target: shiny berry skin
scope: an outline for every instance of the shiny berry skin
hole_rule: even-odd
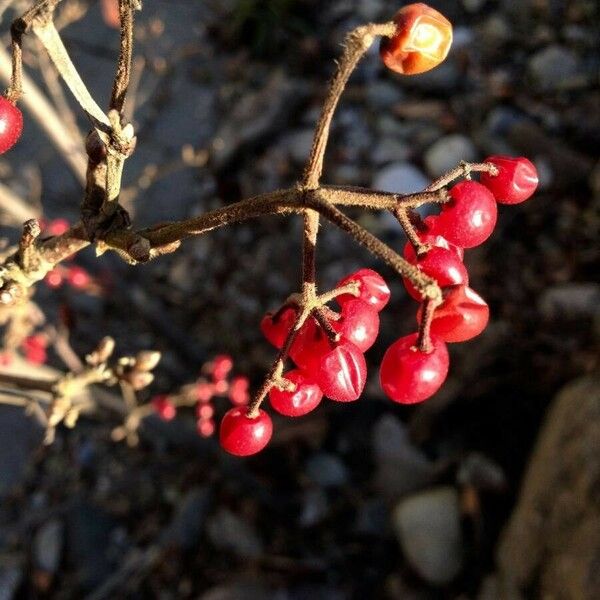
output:
[[[352,342],[362,352],[367,351],[375,342],[379,331],[380,321],[378,312],[370,305],[357,298],[353,298],[342,305],[341,318],[337,321],[331,321],[332,327],[340,334],[342,339]]]
[[[295,321],[297,312],[295,308],[291,307],[286,307],[274,314],[268,313],[263,317],[260,326],[261,332],[270,343],[277,348],[281,349]]]
[[[235,407],[225,413],[220,426],[219,437],[222,448],[230,454],[241,457],[255,454],[263,449],[271,439],[273,429],[271,417],[263,410],[259,409],[258,417],[252,418],[247,416],[245,407]]]
[[[385,65],[391,70],[401,74],[412,75],[425,72],[439,65],[446,57],[452,43],[453,33],[451,24],[442,14],[423,3],[416,3],[405,6],[397,12],[393,19],[397,26],[395,34],[390,38],[383,38],[380,47],[380,56]]]
[[[489,320],[489,306],[479,295],[470,288],[464,285],[449,289],[444,295],[444,302],[435,310],[431,326],[431,333],[436,335],[448,343],[467,341],[479,335],[485,328]],[[421,308],[417,314],[417,322],[421,322]]]
[[[497,218],[497,206],[493,195],[485,186],[473,181],[462,181],[453,186],[449,191],[451,200],[442,206],[442,210],[433,223],[431,231],[444,237],[448,242],[464,248],[471,248],[482,244],[491,234],[496,224]]]
[[[441,339],[435,336],[430,336],[433,348],[429,353],[422,352],[415,347],[417,337],[416,333],[401,338],[392,344],[385,353],[380,369],[380,381],[382,389],[391,400],[403,404],[412,404],[424,401],[436,393],[446,379],[449,366],[449,357],[446,345]]]
[[[165,421],[170,421],[174,419],[176,415],[176,407],[169,398],[165,395],[159,395],[154,397],[151,401],[153,407],[155,411],[160,418]]]
[[[539,180],[536,168],[531,161],[523,157],[497,156],[489,156],[484,162],[493,164],[498,170],[498,174],[494,176],[488,173],[482,173],[480,180],[483,185],[490,190],[498,203],[505,204],[517,204],[523,202],[532,196],[538,185]]]
[[[426,244],[432,247],[438,247],[450,250],[456,254],[458,258],[462,261],[464,257],[464,249],[448,242],[443,236],[430,232],[429,229],[435,226],[436,217],[430,216],[425,219],[425,224],[428,229],[424,231],[418,231],[417,234],[422,244]],[[403,255],[405,259],[414,264],[416,260],[416,253],[412,244],[409,240],[405,245],[403,251]]]
[[[21,136],[23,127],[23,118],[21,110],[4,97],[0,95],[0,154],[4,153],[14,146]]]
[[[315,375],[316,381],[326,397],[339,402],[348,402],[356,400],[360,397],[365,386],[367,373],[366,363],[363,353],[352,343],[345,341],[339,344],[321,358],[319,368]]]
[[[317,407],[322,399],[323,393],[317,384],[306,374],[300,370],[296,369],[284,374],[285,379],[296,385],[295,391],[288,391],[272,388],[269,393],[270,403],[274,410],[283,415],[291,417],[296,417],[306,415]]]
[[[352,299],[358,298],[370,305],[379,312],[383,309],[388,302],[390,297],[390,290],[384,279],[376,272],[370,269],[361,269],[337,282],[336,287],[340,287],[354,281],[358,282],[359,286],[359,296],[356,297],[351,294],[344,294],[337,297],[337,301],[340,306]]]
[[[310,317],[305,322],[299,331],[290,349],[289,355],[296,365],[311,373],[315,372],[318,368],[322,357],[331,350],[332,344],[326,334],[314,318]]]
[[[418,259],[414,253],[409,261],[416,266],[425,274],[435,279],[441,288],[456,285],[468,284],[468,273],[465,266],[454,251],[441,247],[433,247],[424,255]],[[421,300],[421,295],[409,280],[405,278],[403,281],[409,295],[416,300]]]

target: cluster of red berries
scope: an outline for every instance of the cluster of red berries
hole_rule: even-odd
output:
[[[39,365],[47,363],[47,357],[48,337],[43,333],[36,333],[24,338],[20,345],[20,348],[26,361],[34,365]],[[0,366],[10,366],[13,361],[13,356],[8,352],[0,353]]]
[[[215,409],[213,401],[216,397],[227,397],[233,406],[245,406],[249,401],[249,379],[244,376],[230,376],[234,366],[232,358],[228,355],[224,354],[217,356],[203,367],[203,375],[183,393],[184,400],[181,404],[187,406],[195,404],[196,425],[198,434],[204,437],[209,437],[214,434],[216,427],[214,419]],[[155,412],[162,420],[169,421],[173,420],[177,414],[177,396],[161,394],[153,397],[150,402]]]
[[[497,175],[483,174],[480,183],[468,180],[456,184],[449,191],[450,200],[443,205],[439,215],[426,217],[418,232],[422,246],[418,255],[410,242],[404,248],[404,258],[438,283],[443,292],[443,301],[436,309],[431,320],[429,340],[425,348],[417,344],[418,332],[397,339],[386,351],[380,369],[380,386],[390,399],[401,404],[413,404],[430,398],[445,381],[450,366],[446,342],[462,342],[473,338],[483,331],[489,319],[489,308],[485,301],[468,286],[468,273],[463,262],[464,250],[480,245],[491,235],[497,220],[497,204],[517,204],[529,198],[537,187],[538,179],[534,165],[527,159],[493,155],[487,159],[498,171]],[[340,313],[325,309],[330,328],[339,335],[335,342],[314,317],[309,317],[298,331],[288,353],[296,367],[283,375],[286,385],[272,388],[269,397],[272,408],[283,416],[297,417],[316,409],[324,396],[339,402],[349,402],[358,399],[366,383],[366,364],[363,353],[373,345],[379,332],[379,313],[389,301],[390,293],[387,284],[379,274],[369,269],[361,269],[339,282],[336,288],[355,282],[359,295],[343,294],[337,297]],[[251,417],[245,409],[237,407],[225,414],[220,429],[220,442],[225,451],[238,456],[251,455],[263,449],[270,440],[273,428],[271,418],[261,409]],[[278,349],[282,348],[297,318],[298,307],[286,304],[276,314],[266,314],[261,323],[261,330],[268,341]],[[419,301],[424,300],[410,281],[404,280],[408,295]],[[422,323],[422,306],[417,313],[417,323]]]

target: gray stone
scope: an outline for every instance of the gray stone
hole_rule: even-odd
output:
[[[462,566],[463,543],[460,522],[458,493],[451,487],[438,487],[409,497],[398,503],[393,512],[393,526],[403,551],[408,561],[418,574],[429,583],[440,586],[448,584],[456,577]]]
[[[210,518],[207,524],[207,533],[210,540],[215,546],[221,550],[229,551],[242,558],[257,558],[263,553],[263,545],[254,528],[250,523],[242,519],[237,515],[226,509],[221,509]]]
[[[349,477],[349,473],[347,468],[338,456],[324,452],[320,452],[312,455],[308,460],[306,466],[306,473],[309,478],[322,487],[339,487],[345,485],[348,481]]]
[[[582,74],[581,64],[579,58],[575,53],[568,49],[557,45],[553,45],[544,48],[531,57],[528,64],[528,73],[535,87],[543,91],[549,91],[567,88]]]
[[[371,159],[374,164],[379,166],[388,163],[395,161],[406,160],[410,155],[411,151],[409,145],[393,137],[384,137],[381,141],[377,141],[371,154]]]
[[[569,283],[555,286],[544,291],[539,301],[539,307],[541,312],[546,318],[551,319],[559,317],[570,319],[593,318],[600,310],[600,284],[592,283]]]
[[[458,165],[461,160],[470,161],[476,160],[477,156],[477,151],[472,141],[466,136],[459,134],[452,134],[443,137],[430,146],[425,153],[424,160],[428,171],[433,177],[437,177],[448,171]]]
[[[423,173],[416,167],[410,163],[406,162],[397,162],[387,166],[376,173],[372,183],[372,187],[377,190],[388,192],[405,194],[419,192],[428,185],[429,181]]]
[[[407,432],[403,424],[394,415],[383,415],[372,429],[372,441],[376,467],[374,482],[375,487],[388,498],[396,498],[421,487],[430,482],[433,476],[434,469],[433,465],[423,453],[411,443]]]
[[[33,543],[33,551],[34,563],[36,567],[53,575],[56,571],[61,559],[64,542],[64,527],[63,522],[57,519],[53,519],[43,524],[36,532]]]
[[[327,515],[329,507],[326,493],[320,488],[313,488],[307,490],[304,494],[303,499],[302,510],[299,517],[299,524],[303,527],[311,527],[317,524]]]

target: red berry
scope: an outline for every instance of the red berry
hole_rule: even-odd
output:
[[[436,308],[431,325],[431,333],[436,335],[446,342],[463,342],[478,336],[485,328],[489,319],[489,308],[486,302],[475,292],[469,287],[462,285],[454,288],[449,288],[445,296],[444,302]],[[420,324],[422,316],[420,308],[417,314],[417,320]]]
[[[35,334],[25,338],[22,343],[22,348],[27,361],[33,364],[44,364],[47,360],[47,352],[46,350],[48,342],[45,336],[41,334]]]
[[[88,286],[90,282],[90,277],[86,270],[78,266],[74,265],[69,268],[67,275],[68,283],[75,288],[80,289],[84,288]]]
[[[374,343],[379,332],[380,321],[378,312],[370,305],[357,298],[353,299],[343,303],[340,320],[331,322],[332,327],[340,334],[342,339],[352,342],[362,352],[367,351]]]
[[[202,381],[197,383],[196,388],[196,397],[198,401],[203,403],[207,402],[211,400],[214,394],[214,390],[213,385]]]
[[[443,236],[433,233],[430,230],[435,227],[436,217],[430,216],[425,219],[426,230],[417,232],[420,242],[426,244],[432,247],[438,247],[450,250],[456,254],[458,258],[462,261],[464,257],[464,249],[448,242]],[[414,264],[416,257],[416,253],[412,244],[409,240],[404,246],[403,255],[405,259]]]
[[[452,187],[449,192],[451,199],[448,203],[444,204],[441,212],[433,223],[431,232],[441,235],[451,243],[464,248],[471,248],[482,244],[491,234],[495,226],[497,218],[497,207],[494,197],[486,187],[474,181],[462,181]]]
[[[222,355],[218,355],[213,359],[212,364],[212,376],[215,381],[220,381],[226,378],[229,373],[233,367],[233,359],[228,355],[224,354]]]
[[[447,57],[452,41],[452,25],[442,14],[423,3],[416,3],[405,6],[397,12],[393,19],[397,25],[396,31],[391,38],[383,38],[380,47],[380,55],[382,60],[387,67],[396,72],[407,75],[423,73],[437,66]]]
[[[320,364],[315,378],[324,395],[335,401],[346,402],[357,400],[361,395],[365,385],[367,373],[365,358],[360,350],[352,343],[344,341],[331,350],[321,358]]]
[[[284,375],[285,379],[296,385],[295,391],[284,391],[273,387],[269,393],[271,405],[276,411],[285,416],[294,417],[302,416],[309,413],[317,407],[323,397],[323,393],[317,384],[301,370],[297,369],[288,372]]]
[[[346,277],[337,283],[336,287],[340,287],[354,281],[358,282],[359,286],[359,294],[358,298],[370,305],[377,311],[381,311],[389,301],[390,295],[390,291],[384,279],[376,272],[370,269],[360,269],[360,270]],[[351,294],[344,294],[337,297],[337,301],[340,306],[356,297]]]
[[[23,124],[23,117],[21,111],[12,103],[4,97],[0,95],[0,154],[4,153],[14,146],[22,134]]]
[[[214,420],[210,419],[199,419],[197,422],[197,433],[203,437],[208,437],[212,436],[216,428]]]
[[[295,321],[297,312],[295,308],[291,307],[286,307],[274,314],[268,312],[263,318],[260,325],[261,332],[270,343],[278,349],[282,348]]]
[[[237,376],[233,378],[229,387],[229,399],[231,403],[237,406],[242,406],[248,404],[250,398],[249,393],[249,387],[250,383],[248,378],[244,376]]]
[[[289,356],[298,366],[311,373],[317,370],[322,357],[331,350],[332,344],[325,333],[315,319],[310,316],[305,322],[299,331],[290,349]]]
[[[455,252],[441,247],[432,247],[425,255],[418,259],[414,253],[409,261],[417,266],[422,272],[436,280],[439,286],[442,288],[455,285],[468,284],[468,273],[466,268]],[[406,277],[403,281],[408,292],[411,297],[417,300],[421,300],[421,294]]]
[[[13,363],[13,359],[12,355],[8,352],[0,352],[0,366],[9,366]]]
[[[396,402],[403,404],[411,404],[420,402],[430,397],[441,387],[447,376],[449,365],[449,357],[446,345],[441,339],[435,336],[430,336],[433,348],[429,353],[420,351],[415,345],[417,338],[416,333],[401,338],[392,344],[385,353],[380,370],[380,381],[382,389],[389,398]]]
[[[273,428],[270,416],[260,408],[257,418],[251,418],[247,416],[245,407],[237,407],[231,409],[225,414],[221,423],[219,435],[221,445],[226,452],[238,456],[248,456],[257,453],[266,446],[271,438]]]
[[[49,222],[46,227],[46,232],[51,236],[58,236],[63,234],[68,231],[70,227],[69,222],[65,219],[61,218],[57,218]]]
[[[201,403],[196,406],[196,415],[198,419],[202,419],[206,420],[211,418],[214,414],[214,409],[212,405],[207,403]]]
[[[499,171],[496,176],[486,173],[481,173],[481,183],[490,190],[498,203],[505,204],[518,204],[528,199],[535,192],[539,181],[536,167],[527,158],[521,157],[499,156],[490,156],[483,161],[495,165]]]
[[[54,269],[48,273],[44,280],[49,287],[55,289],[61,287],[64,281],[63,275],[59,269]]]
[[[160,418],[165,421],[170,421],[174,419],[176,415],[176,408],[168,396],[164,395],[158,395],[152,398],[151,402],[155,411]]]

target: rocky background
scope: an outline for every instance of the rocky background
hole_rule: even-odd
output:
[[[376,368],[388,344],[414,329],[414,306],[390,272],[330,226],[322,230],[319,254],[320,284],[325,288],[361,265],[379,269],[392,286],[392,301],[383,313],[381,338],[369,354],[370,380],[362,400],[350,405],[327,403],[301,421],[276,421],[277,434],[268,450],[249,460],[233,459],[196,434],[192,415],[167,424],[148,418],[137,448],[110,441],[111,418],[90,416],[45,448],[34,422],[15,409],[0,406],[0,598],[200,598],[204,600],[515,598],[600,598],[599,398],[600,300],[598,235],[600,228],[600,118],[598,4],[592,0],[457,0],[433,3],[456,24],[453,51],[444,65],[424,77],[402,78],[386,71],[373,51],[355,72],[335,119],[324,180],[402,192],[415,191],[462,159],[478,160],[492,153],[524,154],[536,162],[541,178],[540,192],[530,202],[500,211],[499,226],[489,243],[466,254],[472,285],[492,306],[491,326],[477,340],[452,348],[451,375],[442,392],[425,404],[410,408],[393,405],[379,391]],[[344,33],[362,22],[388,19],[401,6],[381,0],[147,0],[138,21],[137,78],[131,100],[139,147],[126,166],[124,201],[140,225],[182,217],[295,182],[309,151],[313,125]],[[103,294],[39,288],[36,298],[51,324],[68,324],[71,344],[82,355],[109,333],[124,352],[156,347],[165,354],[151,393],[167,392],[194,379],[205,361],[219,352],[233,355],[237,370],[258,384],[274,355],[257,328],[261,317],[298,287],[300,220],[268,218],[186,242],[178,253],[134,269],[111,257],[84,253],[76,260],[105,285]],[[20,144],[0,161],[1,182],[49,217],[76,218],[82,189],[62,157],[26,112],[26,131]],[[102,105],[109,98],[118,34],[104,23],[98,3],[64,1],[83,10],[62,33],[82,76]],[[359,221],[397,249],[404,243],[398,224],[386,214],[355,214]],[[35,68],[38,48],[31,40],[26,57]],[[34,68],[28,71],[44,90],[44,78]],[[3,32],[14,15],[10,8],[3,17]],[[65,368],[52,353],[50,365]],[[3,232],[15,240],[15,228]]]

